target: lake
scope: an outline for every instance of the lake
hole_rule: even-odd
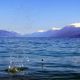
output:
[[[10,38],[6,37],[4,38],[0,38],[0,79],[3,80],[10,80],[8,79],[15,80],[27,80],[25,79],[32,80],[60,80],[58,79],[63,80],[80,80],[80,38],[27,38],[23,37],[15,38]],[[9,66],[13,67],[24,67],[29,68],[21,72],[15,74],[11,74],[11,73],[5,71]]]

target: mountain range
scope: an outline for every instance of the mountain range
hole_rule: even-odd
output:
[[[73,24],[71,25],[66,26],[58,30],[57,29],[53,30],[52,29],[50,30],[40,32],[36,32],[29,34],[22,35],[18,33],[10,31],[2,30],[0,30],[0,37],[54,37],[59,38],[63,37],[61,38],[68,37],[80,37],[80,24],[79,26],[80,23],[78,23],[78,25]]]
[[[0,30],[0,37],[17,37],[22,36],[20,34],[12,31]]]
[[[73,25],[69,25],[67,26],[66,26],[58,30],[50,30],[42,32],[35,32],[31,34],[25,36],[29,37],[60,37],[58,38],[63,37],[80,37],[80,27],[78,26]]]

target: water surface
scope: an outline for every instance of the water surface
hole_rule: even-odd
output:
[[[59,78],[72,79],[76,79],[76,78],[80,79],[80,38],[0,38],[0,75],[1,79],[3,77],[8,77],[13,75],[10,74],[4,71],[4,69],[8,68],[10,66],[24,67],[28,67],[28,70],[26,70],[13,76],[23,76],[28,78],[40,80],[51,80]],[[24,78],[23,80],[25,80]]]

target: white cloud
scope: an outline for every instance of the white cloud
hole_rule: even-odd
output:
[[[80,23],[71,23],[73,24],[69,24],[75,26],[76,27],[80,27]]]
[[[53,27],[52,30],[60,30],[62,28],[58,27]]]
[[[45,32],[45,30],[39,30],[36,32]]]
[[[58,27],[54,27],[50,30],[59,30],[63,28]],[[36,31],[38,32],[44,32],[49,30],[41,30],[43,29]]]

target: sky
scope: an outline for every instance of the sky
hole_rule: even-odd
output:
[[[47,30],[57,27],[64,27],[66,25],[74,23],[80,22],[80,0],[0,0],[0,29],[5,30],[13,31],[23,34],[31,33],[36,31]]]

